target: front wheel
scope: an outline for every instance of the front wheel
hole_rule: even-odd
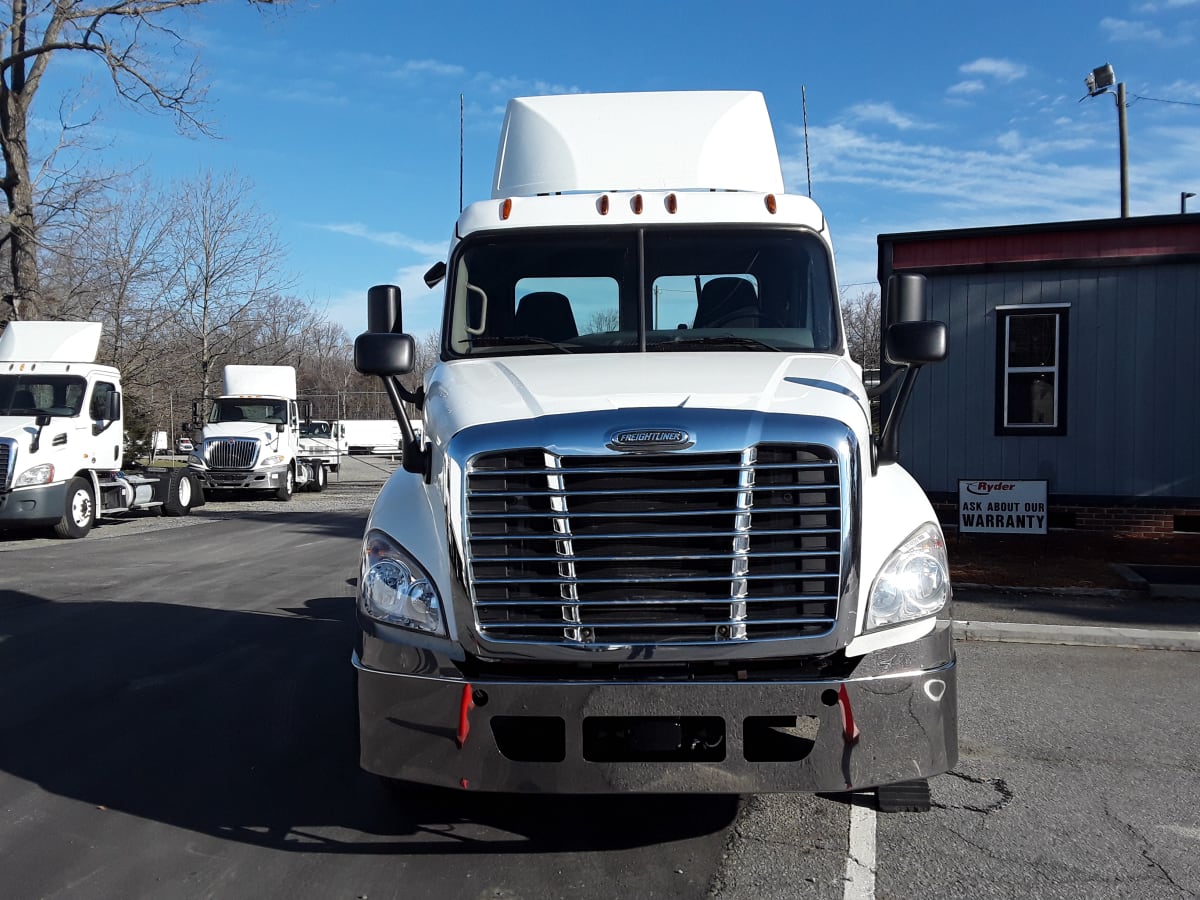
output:
[[[295,477],[293,469],[289,466],[285,471],[283,478],[275,493],[276,499],[286,502],[291,500],[295,489]]]
[[[96,516],[95,500],[91,484],[83,477],[75,477],[68,481],[64,510],[60,519],[54,526],[54,531],[60,538],[79,539],[85,537],[94,525]]]

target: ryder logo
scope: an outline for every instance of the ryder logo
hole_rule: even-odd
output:
[[[988,496],[994,493],[1012,491],[1015,489],[1016,485],[1011,482],[997,481],[976,481],[963,484],[966,491],[974,495],[983,496]]]

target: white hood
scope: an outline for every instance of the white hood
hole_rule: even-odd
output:
[[[862,434],[869,428],[869,405],[855,366],[842,356],[810,354],[678,352],[674,353],[586,354],[462,360],[441,364],[431,372],[427,390],[426,420],[435,440],[446,441],[460,430],[482,424],[596,410],[642,408],[722,409],[824,416],[845,421]]]

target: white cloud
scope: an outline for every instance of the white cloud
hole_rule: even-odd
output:
[[[394,75],[403,76],[418,74],[430,74],[438,76],[462,76],[466,71],[461,65],[445,63],[434,60],[409,60],[394,71]]]
[[[1109,40],[1114,42],[1121,41],[1144,42],[1166,44],[1183,42],[1183,38],[1168,39],[1161,29],[1144,22],[1125,20],[1112,17],[1104,17],[1100,23],[1101,29],[1107,33]]]
[[[440,258],[445,249],[445,242],[436,243],[412,238],[398,232],[383,232],[375,231],[360,223],[320,223],[312,226],[331,232],[364,239],[371,242],[393,248],[407,250],[432,259]]]
[[[850,107],[848,114],[855,120],[865,122],[883,122],[901,130],[906,130],[914,128],[927,128],[931,126],[919,122],[911,117],[901,113],[890,103],[884,102],[863,102]]]
[[[1011,83],[1024,77],[1027,73],[1027,66],[1009,60],[984,57],[971,62],[961,65],[958,70],[965,74],[986,76],[1005,83]]]
[[[971,79],[956,83],[947,89],[947,93],[953,95],[970,95],[984,91],[986,87],[982,81],[975,79]]]

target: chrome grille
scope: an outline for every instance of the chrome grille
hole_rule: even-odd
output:
[[[12,466],[15,459],[15,449],[14,442],[9,439],[0,439],[0,489],[7,490],[11,487],[12,471]]]
[[[816,445],[761,444],[737,453],[676,453],[572,457],[531,449],[481,454],[470,462],[467,478],[467,561],[479,634],[490,640],[528,644],[683,645],[814,638],[828,634],[836,623],[840,590],[842,513],[837,456],[831,448]]]
[[[259,442],[251,438],[215,438],[205,442],[205,460],[208,466],[214,468],[247,469],[253,468],[258,454]]]

